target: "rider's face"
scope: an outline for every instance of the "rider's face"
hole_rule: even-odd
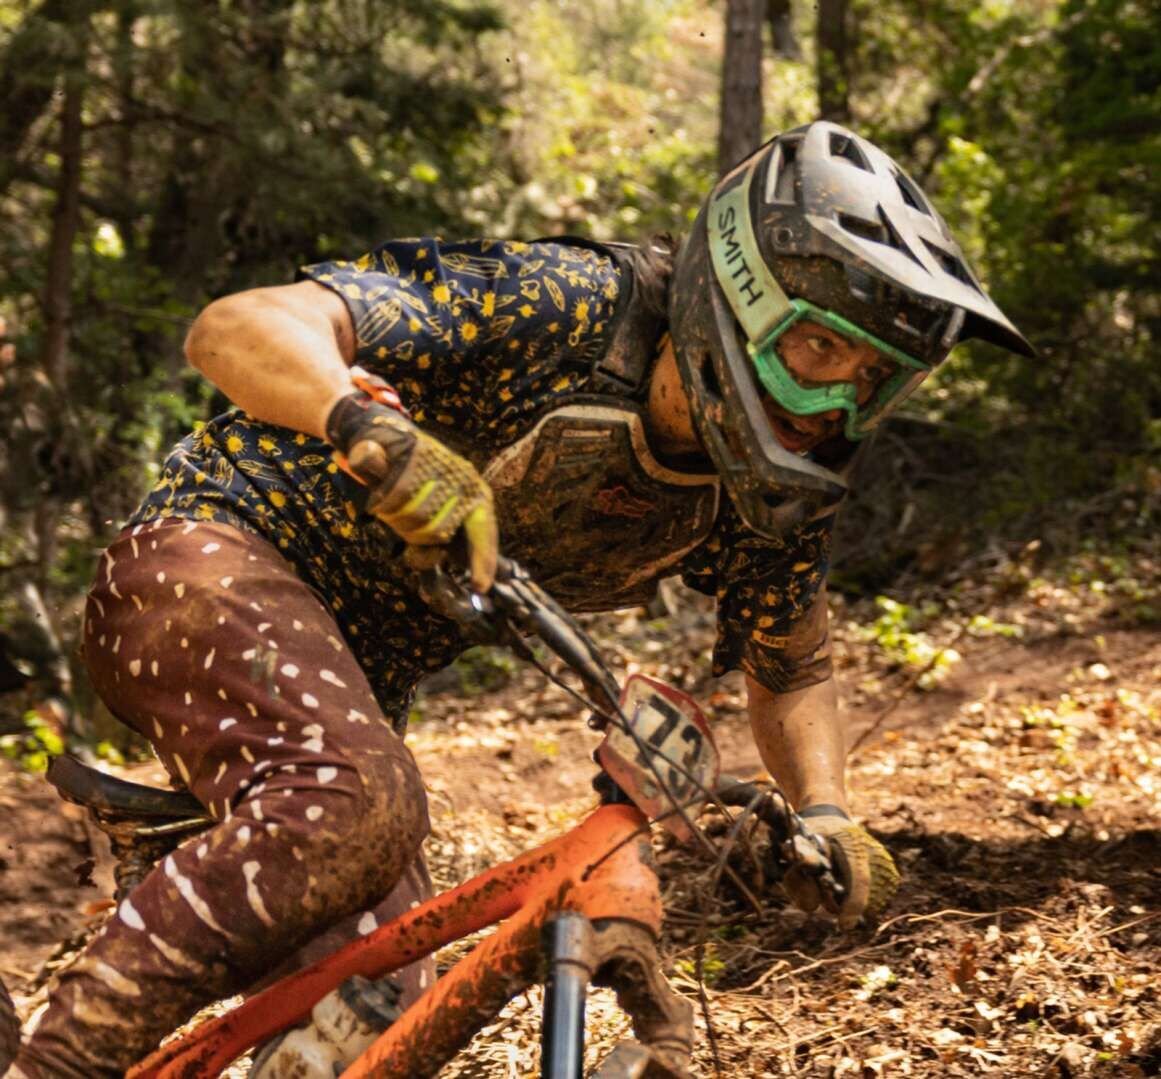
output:
[[[865,404],[891,371],[878,351],[868,342],[849,339],[822,325],[804,319],[787,328],[777,341],[778,353],[787,369],[801,385],[809,387],[847,381],[855,386],[858,404]],[[768,394],[763,394],[763,406],[776,436],[785,448],[796,453],[807,452],[840,432],[845,424],[846,414],[841,408],[808,416],[796,415],[783,408]]]

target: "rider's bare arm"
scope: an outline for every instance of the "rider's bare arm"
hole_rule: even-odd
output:
[[[185,342],[186,359],[235,403],[255,418],[325,438],[325,422],[336,401],[352,391],[347,369],[354,359],[355,337],[349,309],[337,294],[309,280],[289,285],[255,289],[220,298],[205,308],[194,322]]]
[[[763,761],[771,775],[797,808],[826,802],[847,811],[844,771],[846,752],[845,736],[837,708],[837,695],[833,678],[792,692],[776,694],[747,676],[750,721],[755,741]]]

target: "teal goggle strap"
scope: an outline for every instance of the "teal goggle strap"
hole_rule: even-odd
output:
[[[745,161],[721,181],[711,200],[707,220],[708,241],[715,276],[748,340],[748,349],[762,385],[782,407],[797,415],[811,415],[838,409],[847,412],[846,438],[857,441],[866,435],[891,408],[903,400],[932,369],[833,312],[787,296],[762,258],[753,229],[749,194],[758,158]],[[817,321],[850,339],[867,342],[899,366],[899,371],[885,381],[866,405],[858,407],[856,386],[847,382],[810,387],[800,386],[776,353],[775,344],[784,331],[801,319]]]

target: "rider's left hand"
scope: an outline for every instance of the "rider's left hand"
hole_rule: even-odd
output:
[[[821,905],[837,916],[839,926],[844,929],[852,928],[864,916],[875,918],[886,908],[898,887],[900,876],[889,851],[863,828],[848,818],[835,806],[820,805],[800,810],[800,815],[807,830],[828,840],[837,864],[836,871],[847,888],[846,898],[838,908],[820,888],[816,879],[803,870],[791,869],[783,880],[783,887],[794,904],[806,912],[812,912]]]

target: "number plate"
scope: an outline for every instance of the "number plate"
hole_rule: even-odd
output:
[[[707,721],[693,699],[678,690],[643,675],[631,675],[622,690],[620,706],[637,738],[611,725],[597,752],[597,761],[643,812],[659,821],[682,842],[692,841],[692,833],[679,814],[671,811],[680,804],[691,818],[706,804],[702,788],[714,789],[718,780],[719,756]]]

